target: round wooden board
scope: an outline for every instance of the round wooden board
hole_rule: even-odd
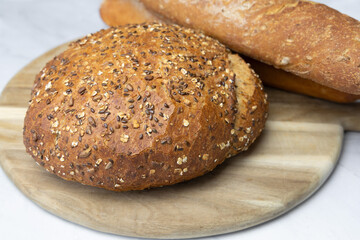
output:
[[[270,118],[262,135],[248,151],[230,159],[210,173],[196,179],[173,186],[140,191],[117,193],[62,180],[37,166],[32,158],[26,154],[22,141],[22,133],[23,119],[35,75],[47,61],[65,48],[64,45],[50,51],[32,62],[17,74],[9,83],[0,98],[0,163],[7,174],[21,191],[40,206],[58,216],[81,225],[101,231],[122,235],[153,238],[185,238],[207,236],[241,230],[270,220],[293,208],[307,198],[324,183],[336,164],[341,149],[343,129],[359,130],[359,104],[345,105],[334,104],[268,88],[270,99]]]

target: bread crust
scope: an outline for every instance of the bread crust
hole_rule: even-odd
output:
[[[24,142],[27,151],[44,168],[64,179],[117,191],[136,190],[172,184],[200,176],[214,168],[228,157],[248,148],[264,127],[267,105],[262,86],[249,67],[237,56],[231,56],[230,51],[217,41],[193,30],[163,24],[141,24],[103,30],[72,43],[67,50],[46,64],[43,70],[37,75],[32,93],[32,99],[24,120]],[[237,116],[250,122],[255,116],[257,122],[250,131],[240,128]],[[244,87],[251,87],[252,91],[239,97],[235,82],[239,82],[238,78],[243,78]],[[247,114],[248,101],[261,102],[265,108],[260,107],[255,115]],[[241,71],[235,70],[240,76],[235,75],[231,65],[236,62],[241,65]],[[236,141],[246,136],[246,141],[240,142]]]
[[[360,99],[360,95],[349,94],[320,84],[309,79],[303,78],[268,65],[247,57],[245,61],[250,63],[265,85],[271,86],[285,90],[331,101],[341,103],[350,103]],[[164,21],[166,19],[160,19],[159,16],[155,16],[154,13],[147,10],[140,0],[104,0],[100,9],[101,16],[105,23],[111,26],[116,26],[131,23],[140,23],[149,20]]]
[[[255,59],[292,73],[303,78],[310,79],[322,85],[355,95],[360,95],[360,22],[324,5],[308,1],[290,0],[278,0],[270,1],[266,0],[232,1],[223,0],[217,1],[210,1],[194,0],[190,1],[178,0],[167,1],[163,0],[141,0],[149,10],[161,15],[177,24],[203,30],[207,34],[214,37],[234,50]]]
[[[145,6],[138,0],[104,0],[101,5],[100,10],[100,15],[103,20],[110,26],[118,26],[128,24],[139,24],[145,22],[159,21],[153,14],[146,10]]]
[[[313,97],[319,98],[334,102],[341,103],[351,103],[356,101],[360,99],[360,95],[355,95],[343,92],[317,83],[308,79],[302,78],[288,72],[281,70],[247,57],[243,57],[245,61],[249,63],[254,70],[260,77],[261,80],[265,85],[278,88],[284,90],[306,95]]]

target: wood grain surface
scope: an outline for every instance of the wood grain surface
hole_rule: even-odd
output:
[[[26,154],[22,141],[22,133],[23,119],[35,74],[39,71],[46,62],[64,49],[65,44],[48,52],[29,64],[11,80],[0,97],[0,163],[6,173],[23,193],[46,210],[65,219],[96,230],[130,236],[158,238],[185,238],[205,236],[236,231],[256,225],[274,218],[291,209],[306,199],[323,184],[335,166],[340,152],[344,130],[360,130],[360,103],[348,104],[337,104],[272,89],[267,89],[270,99],[270,117],[263,134],[248,151],[230,159],[210,173],[194,180],[168,187],[133,192],[117,193],[82,185],[78,183],[65,181],[47,172],[42,168],[36,165],[34,160]]]

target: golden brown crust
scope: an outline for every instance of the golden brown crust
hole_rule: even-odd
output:
[[[155,16],[146,10],[143,4],[138,0],[104,0],[101,5],[100,9],[100,13],[101,17],[104,21],[104,22],[110,26],[118,26],[128,24],[135,24],[152,21],[157,20]]]
[[[284,90],[306,95],[331,101],[341,103],[350,103],[354,102],[359,99],[360,99],[360,95],[355,95],[339,91],[338,90],[321,85],[308,79],[303,78],[273,67],[250,58],[244,57],[245,61],[251,64],[251,66],[260,77],[260,78],[264,84],[269,86],[278,88]]]
[[[233,139],[239,139],[247,133],[241,130],[234,132],[234,126],[239,127],[236,118],[242,111],[249,120],[245,112],[248,100],[243,103],[244,109],[237,110],[237,90],[235,91],[235,76],[231,68],[232,61],[238,61],[242,66],[243,75],[236,78],[249,78],[253,74],[246,64],[237,57],[230,57],[227,49],[217,41],[200,33],[179,27],[156,24],[142,24],[102,30],[72,43],[67,50],[49,62],[36,78],[30,105],[25,118],[24,141],[27,150],[39,164],[62,178],[117,191],[134,190],[172,184],[199,176],[211,170],[231,154],[244,150],[257,136],[264,124],[265,112],[259,112],[258,121],[262,123],[255,126],[253,135],[248,134],[249,142],[237,143]],[[251,91],[244,99],[255,98],[264,102],[264,92]],[[255,86],[259,84],[251,79],[243,81]],[[234,151],[234,144],[238,150]]]
[[[245,60],[251,64],[255,71],[259,74],[262,81],[267,85],[285,90],[327,100],[330,101],[342,103],[350,103],[359,99],[360,95],[349,94],[317,83],[311,80],[303,78],[268,65],[247,57]],[[110,26],[124,25],[130,23],[140,23],[146,20],[144,17],[135,17],[138,16],[143,16],[160,21],[160,19],[152,13],[147,10],[140,0],[105,0],[101,6],[100,10],[102,19]],[[131,17],[126,17],[127,15],[131,15]]]
[[[360,22],[324,5],[308,1],[288,0],[277,0],[271,1],[265,0],[231,1],[174,0],[170,1],[160,0],[141,0],[148,9],[157,13],[178,24],[202,30],[207,34],[214,37],[236,51],[263,62],[326,86],[345,92],[360,95]]]

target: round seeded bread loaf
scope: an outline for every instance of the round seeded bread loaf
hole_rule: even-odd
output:
[[[131,25],[103,30],[72,43],[67,50],[49,62],[36,77],[29,108],[25,117],[24,142],[27,152],[44,168],[64,179],[117,191],[136,190],[172,184],[191,179],[210,171],[227,158],[247,149],[263,129],[267,113],[267,100],[260,81],[246,63],[237,55],[233,55],[227,48],[217,41],[200,33],[174,25],[153,24]]]

